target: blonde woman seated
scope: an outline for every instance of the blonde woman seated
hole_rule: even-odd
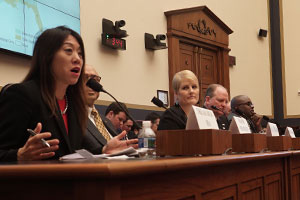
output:
[[[198,80],[196,76],[192,71],[188,70],[184,70],[175,74],[172,81],[172,86],[174,90],[176,102],[174,106],[172,106],[163,113],[158,129],[159,130],[168,130],[185,129],[187,120],[187,115],[191,109],[192,105],[196,105],[199,100],[199,84]]]

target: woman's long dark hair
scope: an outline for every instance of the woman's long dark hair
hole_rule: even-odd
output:
[[[55,79],[52,67],[52,64],[54,56],[61,47],[68,36],[71,35],[76,39],[79,44],[81,48],[83,63],[81,73],[77,82],[75,85],[70,85],[67,90],[69,100],[72,99],[73,104],[76,111],[77,118],[83,133],[85,132],[86,125],[87,121],[87,117],[86,102],[84,94],[84,78],[83,74],[85,70],[85,54],[83,42],[81,36],[76,32],[68,28],[63,26],[59,26],[59,27],[48,29],[41,34],[38,38],[36,42],[34,47],[32,60],[31,64],[31,68],[29,72],[23,81],[24,82],[30,80],[36,80],[39,82],[42,96],[43,99],[51,111],[53,115],[57,117],[57,113],[58,109],[56,100],[55,91],[56,86],[55,83]]]

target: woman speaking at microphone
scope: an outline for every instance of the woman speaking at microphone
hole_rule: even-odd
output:
[[[85,82],[83,74],[85,67],[85,57],[83,41],[79,34],[68,28],[62,26],[50,29],[43,32],[38,38],[35,44],[31,64],[31,68],[22,83],[10,85],[2,94],[0,100],[0,160],[5,161],[55,159],[67,154],[74,153],[75,150],[84,148],[83,143],[83,134],[86,130],[87,116],[86,100],[84,94],[84,88]],[[106,153],[112,153],[129,147],[130,146],[137,147],[136,140],[121,141],[120,139],[124,137],[126,133],[117,136],[110,140],[106,146]]]
[[[81,149],[81,135],[85,131],[87,116],[85,104],[84,89],[84,83],[82,72],[84,70],[85,56],[83,42],[79,34],[69,28],[63,27],[58,27],[44,31],[38,38],[34,47],[30,71],[21,83],[12,85],[5,91],[0,100],[0,160],[5,161],[28,160],[38,160],[52,158],[58,158],[63,155],[73,153],[75,149]],[[28,129],[32,129],[31,134],[31,138]]]
[[[157,130],[169,130],[184,129],[186,128],[187,116],[190,111],[192,106],[197,104],[199,100],[199,84],[198,80],[196,76],[192,71],[188,70],[184,70],[175,74],[172,81],[172,86],[174,90],[175,98],[175,105],[166,110],[163,114],[161,118],[160,123]]]

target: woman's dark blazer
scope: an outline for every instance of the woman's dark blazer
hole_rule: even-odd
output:
[[[170,130],[185,129],[186,127],[187,117],[185,113],[180,106],[180,105],[177,104],[177,105],[171,107],[164,112],[160,120],[159,127],[158,125],[158,130]]]
[[[68,98],[68,107],[67,111],[68,121],[68,134],[65,128],[64,122],[60,113],[57,113],[57,117],[51,115],[51,111],[42,99],[42,98],[38,81],[31,80],[26,82],[10,86],[2,95],[0,99],[0,161],[17,161],[17,152],[19,148],[23,147],[29,137],[29,133],[25,130],[29,129],[27,128],[34,129],[39,121],[42,123],[42,132],[51,132],[51,139],[55,138],[59,140],[59,148],[55,153],[53,159],[57,159],[61,156],[72,153],[76,150],[81,148],[82,136],[81,130],[77,119],[75,110],[71,98]]]

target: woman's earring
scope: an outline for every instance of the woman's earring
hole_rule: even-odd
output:
[[[179,106],[179,103],[177,98],[175,101],[175,106]]]

